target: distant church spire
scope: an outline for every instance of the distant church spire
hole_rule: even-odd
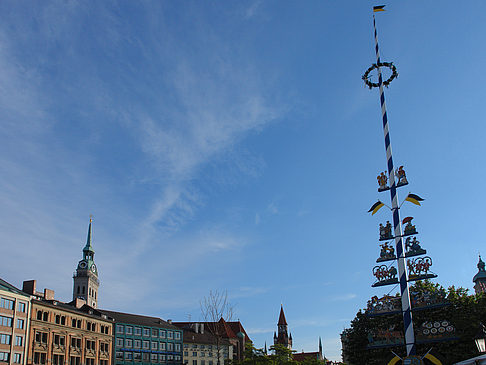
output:
[[[94,262],[94,250],[92,244],[93,237],[92,228],[92,217],[90,216],[87,239],[86,244],[83,249],[83,257],[81,261],[79,261],[76,271],[73,277],[74,282],[73,291],[73,300],[77,299],[77,298],[85,300],[88,305],[94,308],[97,308],[99,283],[97,267]]]
[[[485,264],[480,255],[479,256],[479,260],[477,265],[478,271],[478,273],[474,276],[473,281],[475,283],[474,287],[476,294],[484,292],[486,292],[486,275]]]
[[[292,346],[292,337],[288,335],[288,327],[283,308],[283,304],[281,306],[278,323],[277,325],[278,329],[278,333],[276,337],[274,334],[274,345],[279,344],[283,345],[291,350]]]
[[[323,359],[323,355],[322,346],[321,338],[319,335],[319,359],[321,360]]]

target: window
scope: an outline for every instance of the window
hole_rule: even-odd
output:
[[[116,342],[116,346],[119,347],[123,347],[123,346],[124,341],[123,338],[117,338]]]
[[[181,356],[180,355],[176,355],[175,358],[176,361],[180,361],[181,360]]]
[[[46,353],[44,353],[34,352],[34,364],[46,364]]]
[[[23,337],[21,336],[16,336],[16,338],[15,345],[18,346],[23,346]]]
[[[142,354],[139,352],[135,352],[134,355],[134,360],[137,361],[141,361],[142,359]]]
[[[117,324],[116,329],[117,334],[124,334],[124,326],[122,325],[118,325]]]
[[[180,352],[181,350],[181,345],[178,343],[177,343],[174,345],[175,349],[176,352]]]
[[[76,327],[76,319],[73,318],[71,324],[72,327]]]
[[[162,342],[160,344],[160,349],[161,351],[165,351],[166,349],[166,343]]]
[[[158,355],[156,354],[151,354],[151,361],[153,362],[157,362],[158,360]]]
[[[75,327],[80,328],[81,328],[81,324],[82,324],[81,320],[77,320],[77,326]]]
[[[197,351],[193,351],[195,352],[192,352],[192,356],[197,357]]]
[[[133,333],[133,327],[129,326],[127,326],[126,329],[126,334],[128,335],[132,335]]]
[[[131,352],[125,352],[125,360],[133,360],[133,353]]]
[[[64,357],[63,355],[55,354],[53,356],[52,365],[64,365]]]
[[[158,329],[153,328],[151,332],[152,332],[152,337],[158,337]]]
[[[128,348],[132,348],[133,346],[133,340],[131,339],[125,339],[125,346]]]
[[[11,335],[5,334],[0,334],[0,344],[4,344],[9,345],[11,344]]]
[[[208,349],[211,350],[212,350],[212,345],[208,345]]]
[[[108,360],[100,360],[100,365],[108,365]]]
[[[184,351],[184,356],[187,356],[185,357],[189,356],[189,352],[188,351]]]
[[[11,310],[13,310],[14,306],[14,301],[7,299],[2,297],[0,300],[0,307],[3,308]]]
[[[168,339],[172,339],[173,337],[173,332],[171,331],[167,331],[167,337]]]
[[[134,327],[134,334],[138,336],[140,336],[142,333],[142,329],[139,327]]]
[[[80,357],[75,356],[71,356],[70,359],[69,365],[80,365]]]
[[[4,361],[7,362],[9,361],[9,353],[7,352],[0,352],[0,361]]]
[[[205,353],[203,352],[201,352],[200,355],[201,357],[205,357]],[[201,365],[203,365],[202,363]]]
[[[100,345],[100,351],[103,352],[108,352],[109,350],[109,344],[107,343],[101,342]]]
[[[95,341],[87,340],[86,341],[86,349],[89,350],[96,350],[96,343]]]
[[[187,344],[182,345],[185,347],[183,348],[188,348],[190,346]]]
[[[16,363],[20,364],[22,359],[22,354],[18,353],[15,353],[14,356],[14,363]]]
[[[120,351],[117,351],[115,354],[116,360],[123,360],[123,355],[124,353]]]
[[[201,365],[205,365],[205,360],[201,360]]]
[[[159,356],[160,362],[165,362],[166,360],[166,355],[163,355],[163,354]]]
[[[150,354],[148,353],[143,353],[143,361],[145,362],[149,362],[150,360]]]
[[[60,346],[64,346],[65,344],[65,336],[60,336],[62,335],[55,334],[54,337],[54,344]]]
[[[17,319],[17,326],[15,326],[19,329],[24,329],[24,319]]]
[[[37,313],[37,320],[42,320],[42,311],[38,310]]]
[[[166,336],[166,331],[164,330],[159,330],[159,336],[160,338],[164,338],[165,340]]]
[[[211,352],[209,352],[208,355],[208,357],[213,357],[213,353]]]
[[[205,345],[200,345],[200,348],[203,349],[205,348]]]
[[[179,332],[175,332],[174,335],[176,340],[180,340],[181,338],[181,333]]]
[[[150,342],[148,341],[143,341],[143,349],[149,349],[150,347]]]
[[[81,339],[79,338],[71,338],[71,346],[74,348],[81,348]]]
[[[43,332],[36,332],[35,335],[35,342],[40,343],[47,343],[47,340],[48,334]]]
[[[21,312],[25,312],[26,310],[26,303],[22,302],[18,302],[17,309],[17,311]]]
[[[56,315],[55,319],[55,323],[58,324],[65,325],[66,317],[64,316]]]
[[[141,340],[136,340],[138,339],[134,340],[134,348],[139,349],[141,348]]]
[[[167,355],[167,359],[168,361],[172,361],[173,359],[173,355]]]
[[[193,348],[197,348],[197,344],[193,344],[192,348],[193,346]]]
[[[86,358],[86,365],[94,365],[95,361],[95,359],[93,358]]]
[[[150,328],[143,328],[143,336],[150,336]]]
[[[213,365],[213,361],[211,360],[209,360],[208,365]]]
[[[156,342],[152,342],[151,347],[151,349],[156,351],[157,349],[158,351],[158,343]]]
[[[168,351],[173,351],[173,343],[167,343],[167,347]]]

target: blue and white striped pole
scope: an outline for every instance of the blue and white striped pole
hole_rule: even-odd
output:
[[[402,232],[395,178],[387,115],[382,75],[380,67],[378,68],[380,99],[382,114],[387,163],[389,177],[391,198],[393,217],[394,234],[395,238],[396,250],[398,261],[398,268],[401,297],[402,311],[404,323],[404,327],[407,356],[415,355],[416,351],[411,309],[410,296],[408,282],[408,275],[406,267],[405,253],[402,237]],[[375,42],[375,48],[377,60],[377,65],[381,64],[379,51],[375,17],[373,13],[373,19]]]

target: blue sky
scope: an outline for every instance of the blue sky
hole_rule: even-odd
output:
[[[374,61],[371,10],[371,1],[254,1],[38,2],[1,1],[0,6],[0,229],[2,236],[2,278],[20,287],[23,280],[36,278],[40,287],[53,288],[59,300],[71,300],[72,275],[85,243],[89,214],[94,214],[94,247],[101,280],[100,303],[103,308],[159,316],[181,321],[200,318],[199,300],[212,289],[227,290],[239,318],[258,347],[271,343],[282,302],[297,350],[315,351],[321,335],[326,356],[340,359],[339,334],[369,298],[392,289],[372,289],[372,269],[378,254],[378,224],[390,218],[384,209],[371,218],[365,212],[378,198],[389,199],[377,193],[376,175],[386,167],[377,90],[366,89],[360,77]],[[387,1],[387,12],[377,14],[382,60],[394,62],[400,75],[386,92],[395,163],[405,165],[410,185],[400,190],[402,200],[410,190],[426,199],[422,207],[404,205],[402,216],[414,215],[422,246],[428,250],[440,283],[471,288],[478,253],[484,246],[484,204],[485,116],[486,5],[483,1],[453,2],[409,1]]]

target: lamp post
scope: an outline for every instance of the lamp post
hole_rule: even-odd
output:
[[[481,353],[485,353],[486,351],[486,331],[485,326],[481,323],[480,322],[480,327],[478,332],[476,336],[475,337],[475,342],[479,352]]]

